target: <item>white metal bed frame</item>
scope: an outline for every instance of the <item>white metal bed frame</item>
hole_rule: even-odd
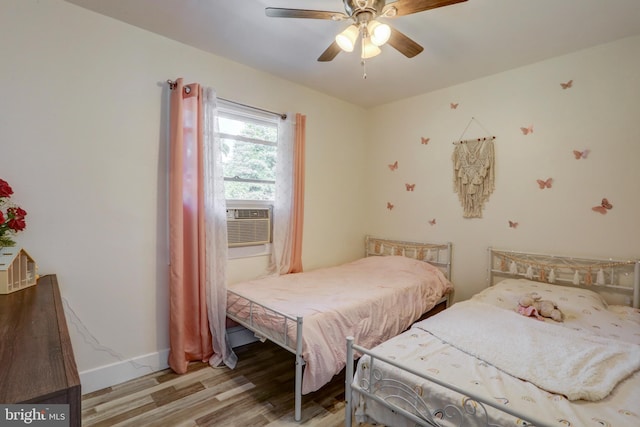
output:
[[[379,403],[394,414],[399,414],[419,426],[440,426],[438,419],[459,420],[458,426],[464,425],[466,418],[483,415],[487,427],[497,427],[489,421],[486,405],[526,421],[525,426],[553,427],[548,423],[529,415],[524,416],[489,398],[467,391],[405,366],[398,362],[377,354],[372,350],[356,345],[352,337],[347,337],[347,360],[353,358],[356,352],[370,357],[369,375],[361,380],[359,384],[354,384],[354,363],[347,364],[345,378],[345,427],[351,427],[353,415],[353,390]],[[549,273],[553,270],[553,282],[559,285],[576,287],[587,286],[592,290],[625,294],[627,304],[640,309],[640,260],[589,259],[511,251],[505,251],[489,248],[490,258],[488,285],[492,286],[497,277],[512,277],[549,282]],[[456,392],[463,398],[460,404],[452,403],[440,408],[431,408],[426,400],[409,386],[392,378],[385,378],[384,371],[374,367],[379,363],[384,363]],[[603,273],[594,280],[592,273],[596,270]]]
[[[272,309],[260,303],[228,290],[228,293],[249,302],[249,318],[243,318],[227,312],[228,317],[251,331],[262,341],[268,339],[276,344],[289,351],[295,355],[295,421],[300,421],[302,413],[302,375],[305,362],[302,355],[303,317],[296,317],[280,311]],[[399,255],[425,261],[441,269],[449,281],[451,276],[451,243],[442,244],[413,242],[387,239],[370,236],[365,236],[365,257]],[[257,312],[266,312],[283,320],[283,331],[275,331],[267,329],[255,322],[253,314]],[[291,324],[296,324],[296,336],[295,347],[291,342],[287,332]],[[447,295],[436,302],[436,306],[444,302],[449,306],[449,296]],[[346,363],[347,367],[353,363]]]

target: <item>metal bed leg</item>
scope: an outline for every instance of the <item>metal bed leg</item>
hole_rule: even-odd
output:
[[[346,338],[347,344],[346,364],[345,379],[345,427],[351,427],[352,423],[352,397],[351,384],[352,380],[353,382],[354,372],[353,348],[352,347],[354,338],[350,336]]]
[[[295,378],[295,421],[301,421],[301,404],[302,396],[301,392],[302,376],[302,367],[303,363],[302,356],[296,355]]]
[[[302,355],[302,317],[297,317],[296,349],[295,372],[295,421],[298,422],[301,420],[302,392],[301,393],[302,385],[302,373],[304,362]]]

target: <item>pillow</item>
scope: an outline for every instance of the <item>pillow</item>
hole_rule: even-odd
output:
[[[512,309],[517,308],[519,298],[528,293],[536,293],[543,299],[555,301],[563,312],[565,308],[570,308],[576,311],[589,310],[607,310],[607,302],[597,293],[588,289],[582,288],[576,288],[551,284],[524,279],[505,279],[473,296],[472,298],[507,309]]]

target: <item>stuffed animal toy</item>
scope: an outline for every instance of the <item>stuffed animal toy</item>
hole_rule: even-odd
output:
[[[558,322],[562,322],[564,317],[563,313],[559,310],[557,305],[553,302],[548,300],[542,300],[539,295],[529,294],[520,298],[518,302],[518,312],[526,316],[534,316],[539,319],[546,318],[550,318]]]

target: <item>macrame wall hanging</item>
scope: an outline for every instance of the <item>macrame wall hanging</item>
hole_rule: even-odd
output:
[[[455,146],[452,157],[454,169],[454,190],[458,195],[463,208],[463,218],[482,218],[482,208],[494,189],[495,171],[494,136],[462,140],[470,124],[474,121],[486,131],[486,130],[473,116],[458,141],[452,142]]]

